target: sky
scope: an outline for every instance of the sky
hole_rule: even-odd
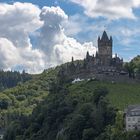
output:
[[[126,61],[130,61],[134,56],[140,55],[140,0],[95,0],[21,0],[17,1],[13,0],[0,0],[0,69],[9,70],[16,70],[20,71],[24,70],[29,73],[41,73],[45,69],[59,65],[66,62],[71,61],[72,55],[76,61],[76,59],[82,59],[85,57],[87,50],[92,56],[97,50],[97,38],[102,35],[102,34],[105,29],[108,35],[113,37],[113,54],[117,53],[119,57],[123,58],[125,62]]]

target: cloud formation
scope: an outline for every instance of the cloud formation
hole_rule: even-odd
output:
[[[0,4],[0,24],[1,22],[0,31],[0,57],[1,61],[0,65],[0,69],[8,70],[13,69],[19,69],[17,70],[24,69],[30,73],[38,73],[51,66],[55,66],[57,65],[71,60],[72,55],[77,59],[81,59],[85,56],[87,49],[91,53],[95,53],[96,49],[91,42],[86,43],[82,44],[73,38],[68,37],[64,32],[64,30],[62,22],[68,20],[68,17],[62,9],[58,7],[44,7],[40,9],[36,6],[30,3],[21,3],[17,2],[11,5],[9,4]],[[34,44],[31,43],[31,40],[35,40],[36,43]],[[31,36],[34,34],[34,37]]]
[[[93,45],[92,42],[90,42],[82,44],[77,41],[73,38],[68,37],[64,32],[64,28],[62,27],[62,23],[67,20],[68,20],[68,16],[65,14],[63,10],[58,7],[44,7],[40,15],[41,19],[44,23],[44,24],[41,29],[40,36],[38,39],[40,40],[39,45],[40,43],[40,47],[46,55],[46,60],[47,64],[46,65],[52,66],[63,63],[69,61],[70,61],[72,56],[76,59],[81,59],[85,56],[87,49],[91,54],[95,53],[96,49]]]
[[[38,72],[42,70],[41,68],[44,68],[43,61],[43,53],[41,52],[37,49],[33,49],[33,47],[30,41],[29,35],[36,30],[41,27],[43,23],[40,20],[39,14],[41,13],[40,9],[36,6],[32,4],[28,3],[21,3],[17,2],[12,5],[6,4],[0,4],[0,24],[1,22],[0,31],[0,58],[1,62],[0,65],[0,69],[8,70],[17,68],[18,69],[21,67],[29,72],[33,72],[34,73],[38,71]]]
[[[15,63],[18,63],[18,61],[20,57],[16,47],[7,39],[5,38],[0,38],[0,57],[1,61],[0,64],[0,68],[3,68],[8,70],[9,69],[14,66]]]
[[[88,14],[88,16],[93,18],[100,17],[105,17],[109,19],[117,19],[121,18],[136,19],[136,17],[133,11],[134,8],[140,8],[140,1],[138,0],[69,0],[83,7],[85,11],[84,11],[87,16]]]

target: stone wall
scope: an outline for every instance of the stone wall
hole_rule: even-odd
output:
[[[131,78],[130,79],[128,75],[123,75],[117,74],[113,75],[115,74],[110,75],[112,74],[95,74],[91,72],[86,72],[77,74],[71,76],[71,78],[76,79],[74,78],[87,79],[95,79],[101,81],[107,82],[118,83],[127,83],[131,84],[140,83],[140,79],[135,79]]]

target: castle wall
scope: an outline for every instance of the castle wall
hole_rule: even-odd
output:
[[[133,79],[128,77],[130,76],[126,75],[122,75],[116,74],[115,75],[111,74],[97,74],[86,72],[87,73],[83,72],[85,73],[81,73],[71,76],[71,78],[76,79],[74,78],[86,79],[84,80],[89,79],[96,79],[100,81],[108,82],[117,83],[125,83],[134,84],[140,82],[140,80],[138,79]]]
[[[94,79],[94,78],[101,81],[117,82],[128,83],[135,83],[140,82],[140,80],[136,79],[130,79],[127,73],[127,72],[124,71],[123,66],[123,59],[120,59],[116,54],[116,57],[112,58],[112,43],[113,41],[111,36],[110,39],[109,39],[105,31],[104,32],[101,39],[100,38],[99,36],[98,41],[98,52],[97,52],[95,57],[89,55],[89,53],[88,51],[86,57],[83,62],[84,63],[76,62],[78,63],[74,63],[74,61],[72,57],[72,62],[68,65],[67,66],[65,70],[64,70],[66,75],[74,79],[78,78],[83,79]],[[140,78],[140,75],[139,76]]]

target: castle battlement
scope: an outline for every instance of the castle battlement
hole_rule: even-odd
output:
[[[116,53],[115,57],[112,57],[113,40],[111,36],[109,38],[106,32],[105,30],[100,38],[99,36],[97,41],[98,43],[98,50],[95,55],[96,56],[92,55],[92,57],[87,51],[86,58],[82,61],[74,61],[74,59],[72,56],[72,61],[65,66],[66,67],[61,69],[59,74],[61,74],[61,73],[69,76],[72,78],[83,78],[81,79],[88,78],[95,78],[103,80],[104,79],[111,79],[111,80],[115,78],[116,79],[124,79],[128,78],[128,73],[124,70],[123,65],[123,59],[120,59],[117,55]]]

